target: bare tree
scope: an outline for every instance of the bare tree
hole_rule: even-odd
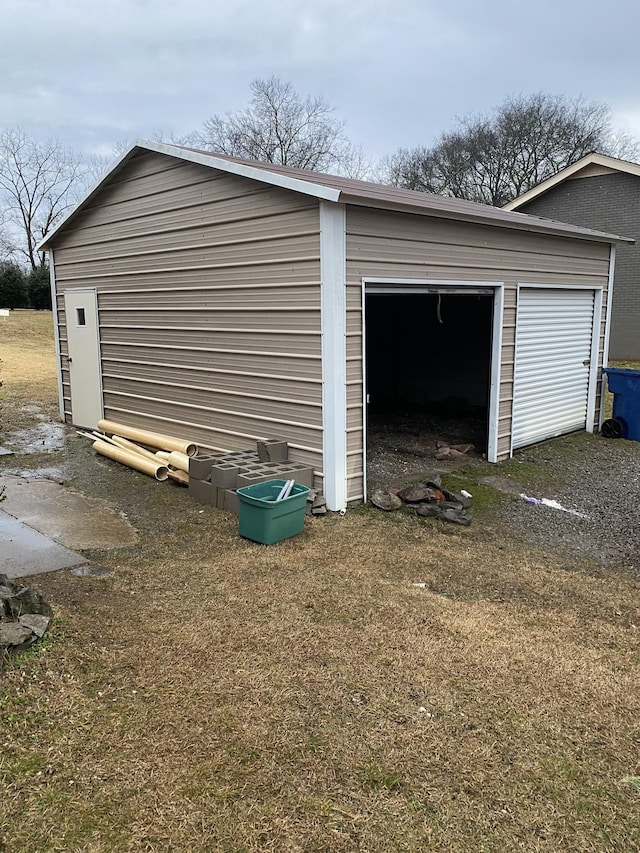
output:
[[[347,142],[337,160],[335,166],[335,170],[338,174],[352,179],[361,180],[374,180],[376,172],[376,163],[365,151],[362,145],[355,145]]]
[[[386,160],[386,179],[395,185],[501,206],[592,151],[598,151],[616,156],[635,156],[639,147],[627,136],[614,134],[611,129],[611,114],[607,105],[587,102],[580,98],[573,100],[560,96],[539,93],[526,97],[510,97],[490,115],[465,117],[457,120],[458,128],[452,132],[442,134],[432,148],[401,149]]]
[[[18,128],[0,133],[0,198],[6,219],[16,236],[16,252],[24,257],[32,270],[44,265],[44,253],[36,253],[36,245],[55,223],[76,201],[76,189],[81,185],[84,168],[79,157],[66,149],[55,138],[39,142]]]
[[[196,135],[196,143],[202,148],[248,159],[319,171],[339,168],[347,155],[349,144],[344,135],[344,123],[333,116],[334,109],[321,97],[300,97],[289,83],[273,77],[268,80],[255,79],[251,85],[252,96],[248,107],[235,113],[228,113],[224,116],[216,115],[206,121],[201,132]]]
[[[4,211],[0,210],[0,264],[9,260],[15,255],[16,247],[6,220],[6,216]]]

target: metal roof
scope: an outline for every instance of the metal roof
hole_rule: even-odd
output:
[[[108,181],[120,171],[126,162],[144,151],[150,151],[185,160],[329,201],[430,216],[470,223],[494,226],[547,235],[610,243],[633,243],[631,239],[585,228],[464,200],[357,180],[290,167],[258,162],[177,145],[139,140],[128,149],[85,197],[38,245],[38,251],[48,248],[57,234],[68,225]]]

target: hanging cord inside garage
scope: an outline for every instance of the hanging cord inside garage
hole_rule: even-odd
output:
[[[442,294],[438,293],[437,312],[437,317],[438,321],[442,326],[443,322],[441,314],[441,308]]]

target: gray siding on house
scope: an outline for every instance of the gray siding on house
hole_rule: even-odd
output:
[[[319,211],[316,199],[154,153],[146,153],[132,159],[53,242],[62,361],[65,416],[70,421],[71,408],[63,293],[70,288],[93,287],[97,288],[105,417],[186,437],[213,449],[240,449],[250,447],[258,437],[279,436],[289,441],[292,459],[310,464],[322,474],[322,392]]]
[[[517,283],[602,287],[606,290],[608,280],[609,248],[607,244],[527,233],[483,225],[468,224],[429,217],[347,206],[347,346],[348,368],[347,402],[349,415],[348,438],[348,496],[351,501],[363,495],[363,374],[362,351],[362,279],[370,277],[405,279],[504,282],[505,292],[500,391],[498,449],[499,458],[506,458],[510,453],[517,299]],[[600,361],[604,346],[604,322],[600,331]],[[599,413],[600,386],[596,406],[596,421]]]
[[[518,211],[596,229],[604,230],[640,241],[640,177],[619,172],[580,178],[567,179],[540,196],[519,207]],[[640,245],[617,247],[610,338],[610,357],[614,359],[640,359]]]

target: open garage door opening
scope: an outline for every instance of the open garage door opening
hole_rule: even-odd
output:
[[[367,289],[365,296],[365,340],[367,436],[367,492],[436,467],[435,453],[439,442],[452,445],[474,444],[474,453],[486,453],[488,444],[494,297],[493,289],[476,290],[457,288],[411,292],[411,288]]]

